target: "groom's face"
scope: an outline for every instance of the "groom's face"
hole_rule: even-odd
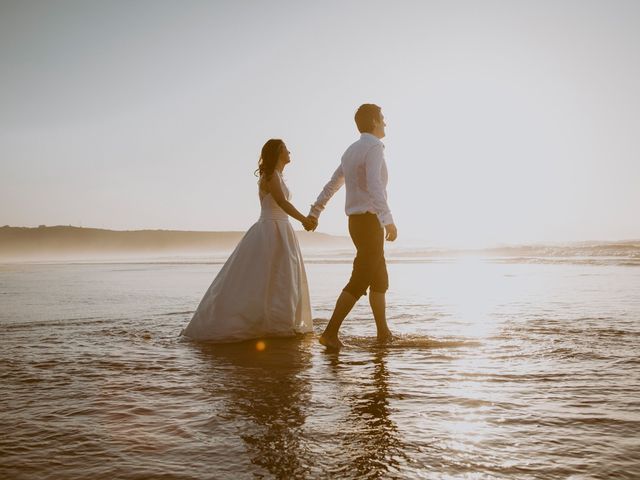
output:
[[[374,120],[374,129],[373,133],[377,138],[381,139],[385,137],[385,130],[386,124],[384,120],[384,116],[381,111],[380,113],[379,120]]]

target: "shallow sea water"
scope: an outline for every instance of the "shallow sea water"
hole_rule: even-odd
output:
[[[343,325],[342,335],[347,347],[338,354],[325,354],[316,337],[328,320],[336,297],[349,276],[350,264],[316,259],[307,263],[316,334],[292,339],[267,339],[261,352],[255,342],[227,345],[197,345],[177,337],[220,267],[220,263],[176,261],[150,263],[10,264],[0,266],[0,322],[2,329],[0,361],[0,478],[25,479],[123,478],[474,478],[544,479],[567,478],[640,478],[640,270],[637,266],[517,262],[473,259],[391,262],[388,318],[398,340],[386,346],[376,344],[374,324],[364,297]]]

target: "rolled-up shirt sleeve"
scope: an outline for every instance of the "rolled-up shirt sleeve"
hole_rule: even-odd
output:
[[[309,214],[317,219],[328,202],[337,191],[344,185],[345,181],[342,165],[340,165],[335,171],[328,183],[324,187],[322,191],[317,198],[315,203],[311,207]]]
[[[373,146],[367,153],[366,166],[366,173],[367,187],[370,197],[373,209],[379,220],[382,225],[388,225],[394,223],[390,209],[388,205],[386,192],[382,177],[383,171],[386,167],[383,150],[383,144]]]

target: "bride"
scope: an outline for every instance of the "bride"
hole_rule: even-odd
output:
[[[249,229],[226,262],[204,295],[190,322],[180,334],[193,340],[219,342],[231,342],[263,337],[286,336],[313,331],[308,287],[304,265],[297,239],[288,218],[290,216],[301,222],[306,230],[315,229],[315,222],[301,214],[289,201],[289,191],[281,176],[284,168],[290,161],[290,153],[281,139],[270,139],[263,146],[258,166],[261,213],[259,220]]]

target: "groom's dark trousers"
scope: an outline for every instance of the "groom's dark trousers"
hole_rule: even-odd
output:
[[[357,299],[366,294],[367,287],[371,292],[384,293],[388,290],[388,277],[384,252],[384,230],[375,214],[369,213],[349,215],[349,233],[357,251],[350,280],[343,290],[351,294]]]

